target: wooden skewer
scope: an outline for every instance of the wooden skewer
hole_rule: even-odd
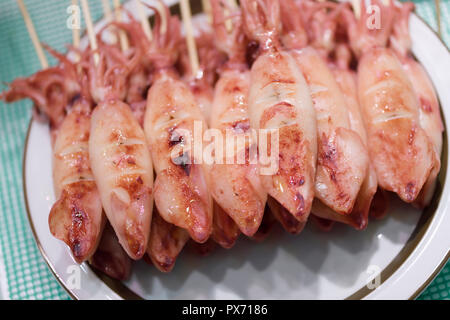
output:
[[[202,9],[206,16],[207,16],[207,20],[209,24],[212,24],[213,22],[212,14],[212,10],[210,2],[210,0],[202,0]]]
[[[41,44],[39,40],[33,24],[25,5],[23,1],[24,0],[17,0],[19,8],[22,14],[25,23],[29,34],[41,64],[42,68],[48,68],[48,62]]]
[[[72,28],[72,34],[73,48],[78,49],[80,45],[80,32],[79,28]],[[79,62],[81,58],[79,52],[72,52],[73,56],[73,60],[76,62]],[[78,0],[72,0],[72,5],[77,6],[78,6]],[[81,71],[81,65],[77,65],[77,72],[80,73]]]
[[[156,9],[157,9],[161,17],[161,28],[160,32],[163,34],[165,34],[167,30],[167,20],[166,18],[164,5],[159,1],[157,1],[156,5]]]
[[[441,29],[441,23],[440,6],[440,2],[439,0],[435,0],[436,17],[437,23],[437,29],[439,37],[442,38]]]
[[[102,5],[105,19],[109,22],[112,21],[112,11],[111,9],[109,0],[102,0]]]
[[[128,39],[126,34],[123,30],[119,30],[119,39],[122,51],[125,51],[129,49],[129,44]],[[122,11],[120,7],[120,1],[118,0],[113,0],[114,7],[115,11],[115,16],[116,20],[120,22],[122,19]]]
[[[228,32],[231,32],[232,28],[233,28],[232,23],[232,22],[231,18],[229,18],[225,20],[225,27]],[[235,9],[238,7],[236,0],[227,0],[229,7],[234,10]],[[225,16],[229,15],[230,13],[228,9],[226,7],[224,11]]]
[[[73,46],[75,48],[79,48],[80,40],[80,32],[78,28],[72,28],[72,32]],[[78,0],[72,0],[72,5],[77,6],[78,6]]]
[[[361,11],[360,0],[351,0],[351,4],[356,18],[357,18],[358,20],[361,15]]]
[[[85,19],[89,42],[92,50],[95,51],[99,48],[98,47],[97,42],[94,30],[89,8],[87,1],[88,0],[81,0],[81,3],[83,12]],[[99,62],[99,57],[98,52],[94,52],[94,63],[97,65]]]
[[[189,0],[180,0],[180,5],[182,18],[186,34],[186,40],[190,62],[192,73],[194,77],[197,76],[199,69],[199,62],[197,50],[195,41],[194,36],[191,13],[190,7]]]
[[[144,12],[144,10],[145,10],[141,0],[136,0],[137,8],[141,22],[141,25],[144,31],[144,32],[149,39],[152,40],[152,34],[151,27],[149,21],[146,16]]]
[[[110,0],[102,0],[102,3],[103,11],[106,22],[111,22],[113,19],[112,12],[110,4]],[[112,32],[111,37],[111,42],[114,44],[118,43],[117,42],[117,37],[115,33],[116,32]]]

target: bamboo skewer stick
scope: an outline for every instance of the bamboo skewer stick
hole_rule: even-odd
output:
[[[231,18],[229,18],[225,20],[225,26],[227,31],[230,33],[233,27]],[[237,9],[238,7],[236,0],[226,0],[228,4],[229,7],[233,10]],[[227,16],[230,14],[230,13],[227,7],[224,11],[226,17]]]
[[[194,36],[191,13],[190,7],[189,0],[180,0],[180,5],[182,18],[184,25],[186,36],[186,40],[192,73],[195,78],[198,74],[199,68],[199,60],[195,41]]]
[[[92,50],[95,51],[99,48],[98,47],[96,37],[94,30],[89,8],[87,1],[88,0],[80,0],[81,2],[83,12],[85,19],[89,42]],[[97,65],[99,62],[99,57],[98,52],[94,52],[94,63]]]
[[[79,28],[73,28],[72,31],[72,38],[73,48],[78,49],[79,49],[80,45],[80,32]],[[79,52],[75,51],[76,52],[72,52],[73,56],[73,60],[76,62],[79,62],[81,58]],[[77,6],[78,6],[78,0],[72,0],[72,5]],[[77,72],[80,73],[81,71],[81,65],[77,65]]]
[[[232,28],[232,21],[228,18],[227,18],[230,13],[228,9],[229,8],[224,8],[225,21],[224,22],[226,30],[228,33],[231,32]]]
[[[351,0],[351,5],[352,7],[356,18],[357,18],[358,20],[361,15],[361,11],[360,0]]]
[[[48,61],[45,55],[44,51],[40,42],[33,24],[25,5],[23,1],[24,0],[17,0],[18,4],[20,10],[27,28],[29,34],[36,51],[37,54],[42,67],[43,68],[48,68]]]
[[[164,5],[159,1],[157,1],[156,4],[155,8],[157,9],[161,17],[161,31],[159,31],[163,34],[165,34],[167,30],[167,20],[166,18]]]
[[[126,34],[123,30],[119,30],[118,35],[119,33],[119,39],[122,51],[125,51],[129,49],[129,44],[128,39]],[[120,22],[122,19],[122,11],[120,7],[120,1],[118,0],[113,0],[114,7],[115,11],[115,17],[116,21]]]
[[[144,32],[149,39],[152,40],[152,34],[151,27],[149,21],[146,16],[144,12],[144,7],[141,0],[136,0],[137,8],[141,22],[141,25],[144,31]]]
[[[104,15],[105,18],[107,22],[113,21],[112,20],[112,12],[109,0],[102,0],[102,4]]]
[[[102,6],[105,19],[107,23],[111,22],[113,20],[112,11],[110,4],[110,0],[102,0]],[[111,38],[111,42],[115,44],[117,43],[117,37],[115,33],[113,32],[112,31]]]
[[[442,38],[441,29],[441,23],[440,6],[440,0],[435,0],[436,17],[437,23],[437,29],[439,37]]]
[[[205,14],[206,14],[208,23],[211,24],[213,23],[212,14],[212,10],[210,0],[202,0],[202,9]]]
[[[80,40],[80,35],[79,28],[72,28],[72,32],[73,46],[75,48],[79,48]],[[72,0],[72,5],[77,6],[78,6],[78,0]]]

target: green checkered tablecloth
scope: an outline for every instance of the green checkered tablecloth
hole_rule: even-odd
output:
[[[31,115],[30,111],[31,103],[26,100],[8,106],[0,101],[0,248],[0,297],[14,299],[69,299],[68,295],[55,279],[40,255],[27,220],[22,185],[22,156],[27,126]],[[29,75],[41,68],[15,0],[0,0],[0,81],[9,82],[19,76]],[[71,0],[50,0],[44,1],[24,0],[41,41],[59,50],[64,50],[64,44],[71,42],[71,30],[66,28],[67,7],[71,4]],[[450,295],[450,261],[437,277],[418,299],[448,299]],[[416,12],[421,16],[435,29],[437,28],[433,0],[416,0]],[[441,0],[442,27],[443,39],[450,46],[450,0]],[[102,14],[101,0],[89,0],[93,20],[97,20]],[[56,62],[48,56],[50,63]]]

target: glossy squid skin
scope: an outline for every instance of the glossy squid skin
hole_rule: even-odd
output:
[[[279,136],[279,146],[278,171],[272,175],[261,175],[262,184],[266,191],[300,221],[306,221],[309,214],[314,196],[314,184],[316,169],[317,137],[316,118],[307,84],[294,59],[289,53],[275,49],[262,54],[254,63],[251,69],[251,81],[249,97],[249,114],[252,127],[258,129],[277,129]]]
[[[380,188],[378,188],[372,200],[369,213],[371,218],[377,219],[381,219],[386,216],[387,212],[389,208],[389,203],[390,201],[388,192]]]
[[[419,102],[416,96],[411,82],[404,71],[400,62],[391,49],[384,48],[375,48],[368,51],[361,57],[358,68],[358,93],[367,129],[369,150],[377,175],[378,183],[383,189],[397,193],[404,202],[413,202],[417,197],[424,184],[432,171],[439,163],[432,146],[426,133],[420,125]]]
[[[336,69],[335,72],[336,79],[343,93],[346,100],[349,113],[351,129],[358,134],[367,150],[368,150],[366,129],[365,128],[358,99],[356,76],[354,72],[347,69]],[[369,166],[366,175],[362,184],[352,211],[351,216],[354,222],[354,226],[359,229],[364,229],[368,223],[368,214],[370,209],[370,205],[377,189],[377,179],[375,169],[370,160],[369,161]]]
[[[163,272],[170,272],[174,267],[176,259],[187,242],[190,238],[188,232],[185,230],[167,222],[162,218],[156,210],[153,213],[150,236],[147,250],[147,254],[150,258],[154,266],[159,270]]]
[[[211,234],[212,228],[212,201],[207,188],[207,182],[203,164],[201,164],[201,159],[194,160],[194,123],[201,125],[203,129],[199,133],[203,138],[203,130],[207,128],[200,109],[197,105],[195,99],[187,85],[181,81],[172,72],[163,70],[156,77],[155,81],[149,91],[147,101],[147,107],[144,122],[144,128],[150,147],[157,177],[155,181],[155,203],[162,218],[168,222],[187,230],[192,238],[198,242],[205,242]],[[171,154],[176,152],[173,159]],[[183,149],[190,147],[190,151]]]
[[[149,235],[152,212],[152,196],[153,174],[152,162],[144,133],[131,111],[128,105],[116,99],[106,99],[93,110],[91,121],[91,134],[89,140],[89,150],[91,166],[101,197],[104,210],[123,248],[132,259],[138,259],[142,257],[146,250]]]
[[[249,38],[259,43],[260,54],[251,67],[251,82],[248,100],[249,108],[249,115],[251,126],[256,129],[272,129],[278,131],[278,142],[279,150],[277,171],[271,175],[261,175],[262,184],[265,190],[301,222],[307,221],[314,196],[314,184],[316,171],[317,139],[316,115],[311,99],[309,89],[303,76],[291,54],[285,51],[281,50],[278,39],[280,24],[279,5],[278,1],[268,0],[254,1],[246,0],[241,2],[244,21],[244,30]],[[259,141],[259,150],[264,149]]]
[[[367,226],[370,207],[373,197],[377,189],[377,181],[375,169],[369,160],[369,166],[365,177],[357,196],[353,209],[349,214],[345,215],[338,214],[333,211],[324,211],[320,212],[312,210],[321,217],[349,224],[358,229],[363,229]],[[358,134],[367,150],[367,136],[358,100],[357,92],[356,73],[348,68],[334,67],[332,70],[336,80],[344,96],[348,110],[351,129]]]
[[[421,64],[410,58],[403,62],[403,67],[408,77],[419,100],[420,107],[419,110],[419,121],[421,126],[429,137],[434,149],[436,163],[414,204],[422,208],[427,206],[430,202],[435,191],[437,180],[437,176],[440,170],[440,155],[441,157],[443,139],[442,134],[444,128],[440,113],[439,103],[437,97],[434,87],[425,70]]]
[[[55,194],[58,199],[52,207],[49,217],[49,225],[51,233],[57,238],[63,241],[69,246],[76,261],[80,263],[90,258],[97,248],[104,225],[103,211],[99,193],[90,166],[88,148],[88,144],[90,129],[90,106],[85,100],[79,99],[73,106],[71,110],[64,119],[58,130],[53,150],[53,177]]]
[[[240,234],[238,226],[222,208],[214,201],[213,230],[211,236],[212,239],[223,248],[228,249],[232,248]]]
[[[241,232],[251,236],[255,233],[261,222],[264,209],[266,193],[261,186],[256,164],[249,164],[250,157],[249,148],[256,148],[256,142],[250,132],[247,98],[250,78],[245,59],[247,42],[242,30],[240,15],[233,19],[231,30],[227,28],[225,21],[224,3],[219,0],[212,0],[211,3],[214,31],[209,42],[213,44],[213,48],[205,47],[203,58],[206,74],[211,76],[219,70],[220,77],[215,86],[209,109],[206,116],[212,130],[219,130],[223,137],[226,149],[219,145],[220,151],[231,150],[233,154],[224,153],[220,159],[219,150],[212,151],[221,164],[216,161],[207,167],[210,184],[209,188],[214,199],[214,213],[212,239],[224,248],[231,248]],[[246,139],[243,145],[228,146],[228,141],[236,141],[234,137]],[[237,163],[236,159],[243,159],[242,163]],[[214,88],[211,80],[209,88]],[[227,158],[231,158],[231,162],[227,164]]]
[[[224,72],[216,85],[211,118],[211,128],[218,129],[226,139],[225,144],[240,138],[246,143],[241,146],[234,145],[233,154],[229,154],[223,149],[223,156],[220,163],[215,162],[207,167],[210,178],[210,191],[221,208],[230,216],[245,235],[252,236],[258,229],[262,219],[267,195],[261,185],[258,165],[256,159],[251,159],[250,148],[256,148],[256,141],[250,130],[250,122],[248,118],[248,111],[247,96],[250,84],[250,72],[235,70],[231,69]],[[240,157],[245,163],[237,163]],[[255,151],[253,156],[257,156]]]
[[[395,21],[393,25],[393,32],[390,38],[390,45],[398,56],[402,64],[404,70],[411,83],[420,105],[419,112],[419,119],[420,125],[425,131],[434,147],[435,155],[439,163],[434,167],[414,204],[420,207],[424,207],[429,204],[436,188],[437,178],[440,168],[440,159],[442,148],[442,133],[444,129],[443,123],[440,114],[439,104],[435,90],[431,81],[424,67],[411,56],[411,47],[412,43],[409,32],[409,19],[411,12],[414,8],[414,4],[410,2],[405,2],[395,8]]]
[[[233,247],[240,233],[238,226],[236,224],[224,210],[214,200],[213,207],[213,221],[211,237],[217,244],[226,249]],[[190,88],[193,93],[205,119],[207,118],[210,126],[211,114],[214,96],[212,87],[207,86],[205,79],[203,78],[198,81],[190,82]],[[209,188],[211,188],[211,182],[213,178],[211,174],[211,168],[206,165],[206,173],[210,182]]]
[[[89,261],[92,266],[110,277],[121,281],[125,281],[129,278],[131,271],[131,260],[120,244],[114,231],[110,224],[108,222],[105,227],[98,247],[94,254]]]
[[[267,204],[270,209],[272,215],[281,225],[286,231],[292,234],[299,234],[304,228],[307,222],[300,222],[293,216],[282,206],[273,198],[269,197],[267,201]]]
[[[349,117],[345,99],[330,69],[314,49],[308,47],[303,49],[291,51],[305,77],[310,89],[317,117],[318,143],[317,168],[315,186],[315,197],[325,205],[339,214],[349,214],[353,208],[361,186],[367,173],[369,160],[366,148],[357,133],[351,130]]]

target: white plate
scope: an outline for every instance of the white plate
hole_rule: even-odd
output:
[[[386,218],[381,221],[370,221],[368,228],[360,233],[342,224],[329,233],[321,233],[308,226],[299,236],[288,235],[277,227],[263,243],[256,243],[242,238],[231,251],[221,249],[206,257],[200,257],[187,249],[181,254],[173,271],[169,274],[163,274],[141,261],[134,264],[132,278],[123,284],[96,273],[86,264],[79,266],[75,263],[65,245],[51,236],[48,225],[48,213],[54,201],[51,168],[51,150],[48,125],[32,121],[28,133],[23,165],[24,189],[30,223],[42,254],[55,276],[72,297],[79,299],[112,299],[131,298],[164,299],[304,299],[383,298],[404,299],[416,297],[448,259],[450,244],[450,215],[446,214],[450,201],[450,180],[446,178],[448,141],[444,138],[444,153],[439,187],[432,206],[422,213],[399,201],[394,201]],[[440,99],[444,121],[450,124],[450,56],[448,50],[428,26],[416,16],[412,15],[410,25],[413,43],[413,52],[426,69],[434,83]],[[126,7],[133,11],[134,6],[127,2]]]

